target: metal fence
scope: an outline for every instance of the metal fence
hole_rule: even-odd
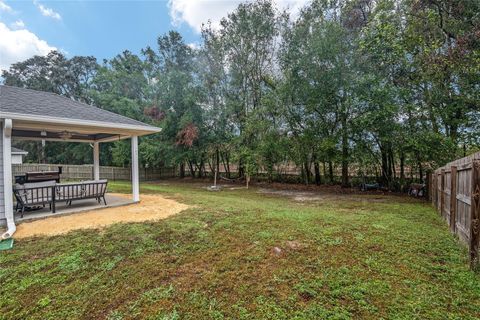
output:
[[[430,195],[432,203],[448,224],[452,232],[458,236],[460,240],[469,246],[471,262],[472,268],[478,268],[479,264],[480,219],[480,151],[470,156],[452,162],[434,171],[430,178],[431,191]]]
[[[67,180],[89,180],[93,179],[93,165],[68,165],[46,164],[16,164],[12,165],[13,169],[13,176],[25,174],[25,172],[52,171],[57,171],[60,165],[62,168],[61,178]],[[177,171],[175,167],[166,167],[164,168],[139,168],[139,177],[141,181],[155,180],[174,177],[177,175]],[[113,181],[118,180],[131,180],[131,168],[104,166],[100,166],[100,178]]]

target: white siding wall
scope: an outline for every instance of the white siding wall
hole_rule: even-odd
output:
[[[0,122],[0,225],[4,225],[6,223],[5,218],[4,193],[4,189],[3,172],[4,171],[3,164],[3,122]]]

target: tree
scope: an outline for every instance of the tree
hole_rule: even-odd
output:
[[[319,154],[317,146],[325,140],[330,140],[334,137],[337,144],[342,168],[342,185],[349,185],[348,176],[351,119],[356,106],[354,96],[355,81],[354,77],[355,47],[348,30],[342,25],[342,21],[338,15],[340,8],[338,3],[334,2],[325,3],[321,1],[314,1],[311,6],[303,10],[299,18],[293,25],[291,30],[287,31],[287,44],[283,52],[282,63],[287,80],[287,85],[291,97],[287,112],[287,116],[293,120],[292,131],[302,130],[307,136],[307,140],[311,142],[306,149],[307,153],[302,156],[307,177],[309,176],[311,160],[315,163],[317,176],[315,180],[319,181]],[[302,133],[297,132],[293,135],[297,137]],[[327,161],[332,161],[334,156]]]
[[[205,177],[207,171],[218,173],[222,163],[229,179],[231,170],[237,162],[238,176],[247,180],[265,173],[270,181],[280,178],[281,167],[296,165],[304,183],[335,183],[341,169],[341,183],[345,186],[353,184],[348,178],[356,174],[365,182],[375,180],[392,189],[401,189],[416,176],[422,180],[427,170],[479,149],[480,95],[478,76],[480,72],[480,2],[465,0],[315,0],[305,6],[295,18],[277,9],[271,0],[244,2],[222,20],[217,30],[208,22],[202,29],[202,42],[197,49],[187,45],[179,33],[172,31],[159,37],[157,49],[146,47],[139,56],[127,50],[99,66],[94,57],[74,57],[69,59],[57,51],[42,57],[34,57],[14,65],[2,74],[6,84],[53,92],[162,127],[162,133],[141,138],[139,147],[140,161],[144,167],[180,166],[180,175],[184,177],[187,165],[193,176]],[[38,143],[23,143],[30,153],[27,161],[81,163],[92,160],[88,145],[47,143],[45,149]],[[103,144],[101,163],[125,166],[130,162],[128,141],[119,141],[112,144]]]
[[[151,66],[155,81],[151,84],[153,96],[154,107],[159,109],[162,116],[160,123],[163,128],[159,143],[167,144],[173,157],[172,162],[180,165],[181,171],[180,175],[184,177],[184,163],[188,163],[193,176],[197,170],[201,176],[205,163],[205,149],[200,145],[204,140],[203,112],[199,104],[200,98],[200,92],[194,75],[195,67],[196,52],[186,44],[178,32],[171,31],[167,34],[158,38],[158,53],[150,48],[142,50]]]
[[[20,87],[56,93],[81,102],[93,103],[89,93],[92,87],[93,80],[97,73],[99,67],[94,57],[87,57],[75,56],[70,59],[66,58],[63,54],[57,51],[53,51],[45,56],[35,56],[22,62],[15,63],[9,69],[2,72],[5,85],[15,86]],[[21,148],[30,151],[26,161],[32,161],[40,163],[58,163],[79,164],[92,161],[92,152],[90,152],[88,145],[76,143],[53,143],[47,142],[44,147],[40,141],[33,142],[29,141],[15,141],[16,145]]]
[[[45,56],[35,56],[22,62],[15,63],[9,69],[2,72],[5,85],[15,86],[56,93],[79,101],[88,103],[91,102],[88,95],[88,91],[97,72],[99,67],[95,58],[90,56],[86,57],[78,56],[68,59],[61,53],[57,51],[53,51]]]
[[[228,67],[227,73],[228,85],[225,97],[225,102],[232,113],[232,119],[238,136],[236,144],[254,151],[256,141],[262,139],[262,135],[253,134],[252,131],[246,130],[249,122],[259,117],[266,121],[269,113],[258,110],[264,107],[264,98],[267,92],[272,89],[273,71],[275,67],[274,63],[276,43],[279,34],[280,18],[271,1],[256,1],[258,2],[244,3],[240,4],[237,9],[221,21],[221,26],[219,33],[226,59],[225,63]],[[239,163],[239,177],[244,175],[243,152],[237,149],[239,153],[238,159]]]

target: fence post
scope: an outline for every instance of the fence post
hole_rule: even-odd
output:
[[[457,167],[452,165],[451,170],[451,186],[450,190],[451,194],[450,201],[450,227],[453,233],[456,229],[456,211],[457,205],[456,205],[457,183]]]
[[[427,201],[431,201],[431,192],[432,180],[432,175],[431,171],[427,171],[426,176],[426,192],[425,196]]]
[[[480,229],[480,220],[479,222],[480,214],[480,160],[472,160],[472,176],[471,207],[470,241],[470,257],[471,269],[477,269],[479,265],[479,251]]]
[[[437,181],[437,172],[435,171],[433,171],[432,176],[432,198],[431,196],[432,205],[436,206],[435,207],[436,209],[437,203],[436,198],[437,188],[438,190]]]
[[[441,172],[441,185],[440,204],[440,214],[443,218],[444,213],[445,199],[445,169],[442,169]]]

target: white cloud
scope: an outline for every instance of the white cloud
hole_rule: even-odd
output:
[[[0,0],[0,11],[11,12],[13,12],[13,9],[5,3],[4,2]]]
[[[23,29],[25,28],[25,24],[22,20],[18,20],[10,24],[11,28],[15,30]]]
[[[201,30],[202,23],[206,23],[210,20],[214,28],[218,28],[221,19],[236,9],[239,4],[246,1],[230,0],[169,0],[168,5],[170,12],[170,16],[174,25],[178,25],[185,23],[199,33]],[[289,9],[288,11],[294,15],[296,15],[299,11],[309,0],[280,0],[276,2],[278,9]]]
[[[50,17],[57,20],[61,20],[61,15],[57,12],[56,12],[52,9],[47,7],[37,2],[39,1],[34,0],[34,3],[35,5],[39,10],[43,16]]]
[[[11,64],[27,59],[35,55],[46,55],[51,51],[56,49],[55,47],[51,46],[45,41],[40,39],[33,33],[25,29],[21,30],[11,30],[4,23],[0,22],[0,70],[7,70]]]
[[[201,31],[202,23],[207,23],[210,19],[214,27],[218,27],[221,19],[236,8],[241,1],[218,1],[196,0],[169,0],[168,4],[170,11],[170,15],[172,19],[172,23],[175,25],[179,25],[183,23],[187,23],[191,27],[197,32]]]
[[[201,46],[200,45],[198,42],[190,42],[192,43],[188,43],[187,46],[194,50],[200,49]]]

